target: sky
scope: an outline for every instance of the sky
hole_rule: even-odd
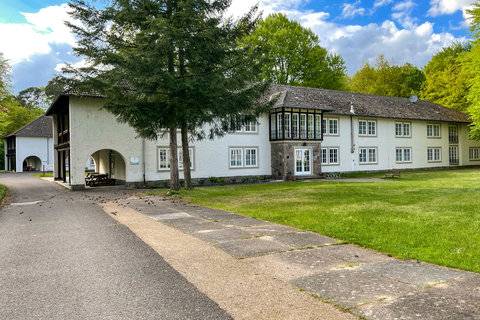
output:
[[[470,37],[467,10],[475,0],[303,0],[233,0],[228,14],[234,17],[239,17],[257,3],[264,16],[276,12],[281,12],[311,29],[318,35],[322,46],[333,52],[341,55],[346,62],[348,73],[352,74],[367,62],[373,63],[381,53],[392,63],[399,64],[410,63],[423,67],[437,51],[455,41],[466,41]],[[0,0],[0,50],[9,61],[12,67],[12,90],[16,92],[32,86],[43,86],[60,71],[65,63],[81,63],[82,57],[75,56],[72,49],[75,45],[75,38],[63,22],[69,19],[67,0]]]

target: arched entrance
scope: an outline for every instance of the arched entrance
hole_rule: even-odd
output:
[[[94,163],[94,172],[92,172],[91,168],[86,167],[86,177],[85,182],[87,187],[107,186],[124,184],[126,180],[126,167],[124,158],[119,152],[109,149],[103,149],[95,152],[90,157],[93,161],[89,160]]]
[[[30,172],[41,171],[42,169],[42,162],[40,158],[36,156],[28,156],[23,162],[23,171],[26,172]]]

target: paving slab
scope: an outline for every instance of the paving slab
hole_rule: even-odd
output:
[[[236,215],[236,216],[229,218],[231,219],[224,220],[220,220],[219,222],[227,226],[247,227],[254,226],[265,226],[269,225],[269,222],[259,220],[252,218],[240,216]]]
[[[370,319],[392,320],[397,319],[480,319],[480,275],[472,273],[415,261],[402,261],[374,251],[311,232],[306,232],[290,227],[267,222],[222,211],[153,199],[143,199],[137,204],[148,215],[154,218],[164,216],[159,221],[212,244],[235,258],[244,259],[277,279],[288,282],[296,287],[349,310],[360,316]]]
[[[407,320],[413,319],[432,320],[467,320],[480,319],[480,302],[478,301],[472,303],[449,294],[448,291],[436,290],[435,292],[429,291],[418,292],[399,297],[387,305],[379,305],[372,308],[362,308],[363,314],[370,319],[387,320],[394,320],[398,319]]]
[[[272,253],[277,252],[281,252],[291,250],[289,246],[273,240],[272,238],[263,237],[257,238],[241,240],[238,240],[220,243],[218,246],[229,254],[235,257],[239,258],[243,258],[254,257]]]
[[[321,246],[331,245],[339,243],[339,241],[334,239],[309,232],[295,232],[291,233],[283,233],[273,236],[274,239],[279,242],[287,245],[295,249],[310,248]]]
[[[227,227],[222,227],[221,229],[207,230],[203,230],[196,232],[196,236],[203,240],[205,240],[210,242],[217,243],[230,242],[235,240],[248,239],[253,238],[251,233],[245,231],[239,228]]]
[[[375,272],[389,278],[414,285],[420,288],[441,287],[448,282],[464,279],[468,275],[464,272],[439,266],[413,261],[408,261],[392,260],[386,263],[373,264],[369,268],[371,272]]]
[[[415,291],[416,287],[412,285],[392,279],[386,278],[376,272],[360,268],[346,268],[339,270],[329,271],[294,280],[295,285],[303,289],[314,293],[320,297],[327,300],[334,301],[348,307],[359,307],[365,304],[380,303],[386,301],[391,301]]]
[[[150,215],[156,220],[169,220],[185,218],[189,218],[193,217],[189,214],[185,212],[172,212],[174,213],[160,214]]]
[[[205,230],[209,230],[220,229],[224,227],[218,224],[218,223],[205,220],[193,217],[188,218],[184,218],[170,219],[164,220],[161,222],[174,227],[188,234],[193,234],[199,231]]]

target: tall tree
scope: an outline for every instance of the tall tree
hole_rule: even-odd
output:
[[[5,97],[8,93],[9,89],[10,71],[10,67],[7,60],[6,60],[1,52],[0,53],[0,98]]]
[[[467,98],[469,86],[468,83],[468,74],[463,65],[463,60],[466,53],[470,51],[471,47],[470,43],[456,43],[448,47],[443,48],[440,52],[433,56],[424,69],[426,80],[420,96],[426,100],[439,104],[448,108],[454,109],[465,112],[469,108],[469,103]]]
[[[45,88],[39,87],[30,87],[21,91],[17,94],[17,98],[24,107],[29,108],[40,108],[45,109],[49,106],[50,101],[45,92]]]
[[[170,184],[172,189],[178,189],[177,127],[181,129],[184,166],[184,176],[188,179],[189,166],[188,139],[185,135],[206,123],[236,115],[259,112],[263,106],[259,98],[267,88],[266,83],[258,82],[258,66],[249,61],[244,48],[238,46],[239,40],[251,31],[256,21],[254,10],[236,22],[224,18],[223,14],[230,5],[230,0],[204,0],[114,0],[105,7],[100,9],[88,4],[83,0],[76,0],[71,5],[73,17],[79,22],[69,25],[79,40],[76,53],[86,58],[90,64],[82,68],[66,70],[74,75],[70,82],[76,89],[93,91],[104,96],[104,108],[113,113],[119,121],[129,123],[142,138],[154,139],[168,131],[170,141]]]
[[[408,63],[401,66],[392,65],[386,60],[384,56],[380,56],[375,65],[366,64],[354,74],[350,81],[350,89],[355,92],[386,96],[390,96],[407,97],[420,94],[421,89],[425,80],[425,76],[421,70],[414,66]]]
[[[462,65],[467,73],[469,89],[467,97],[468,101],[470,104],[467,111],[473,122],[471,133],[472,137],[480,140],[480,1],[476,1],[468,12],[471,17],[471,30],[475,40],[473,41],[471,50],[463,56]]]
[[[332,54],[320,46],[318,37],[309,29],[303,27],[297,22],[290,20],[283,14],[276,13],[259,22],[254,32],[243,39],[242,43],[251,48],[250,52],[252,61],[257,61],[261,68],[261,74],[264,79],[277,84],[285,84],[307,86],[331,89],[344,89],[346,82],[346,66],[340,55]]]

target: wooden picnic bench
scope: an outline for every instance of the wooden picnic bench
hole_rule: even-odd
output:
[[[400,178],[400,170],[393,170],[391,171],[390,171],[386,173],[385,172],[384,178],[389,178],[391,179]]]
[[[115,185],[115,179],[111,179],[108,175],[109,174],[88,173],[85,179],[86,183],[87,186],[91,187],[106,186],[110,186]]]

